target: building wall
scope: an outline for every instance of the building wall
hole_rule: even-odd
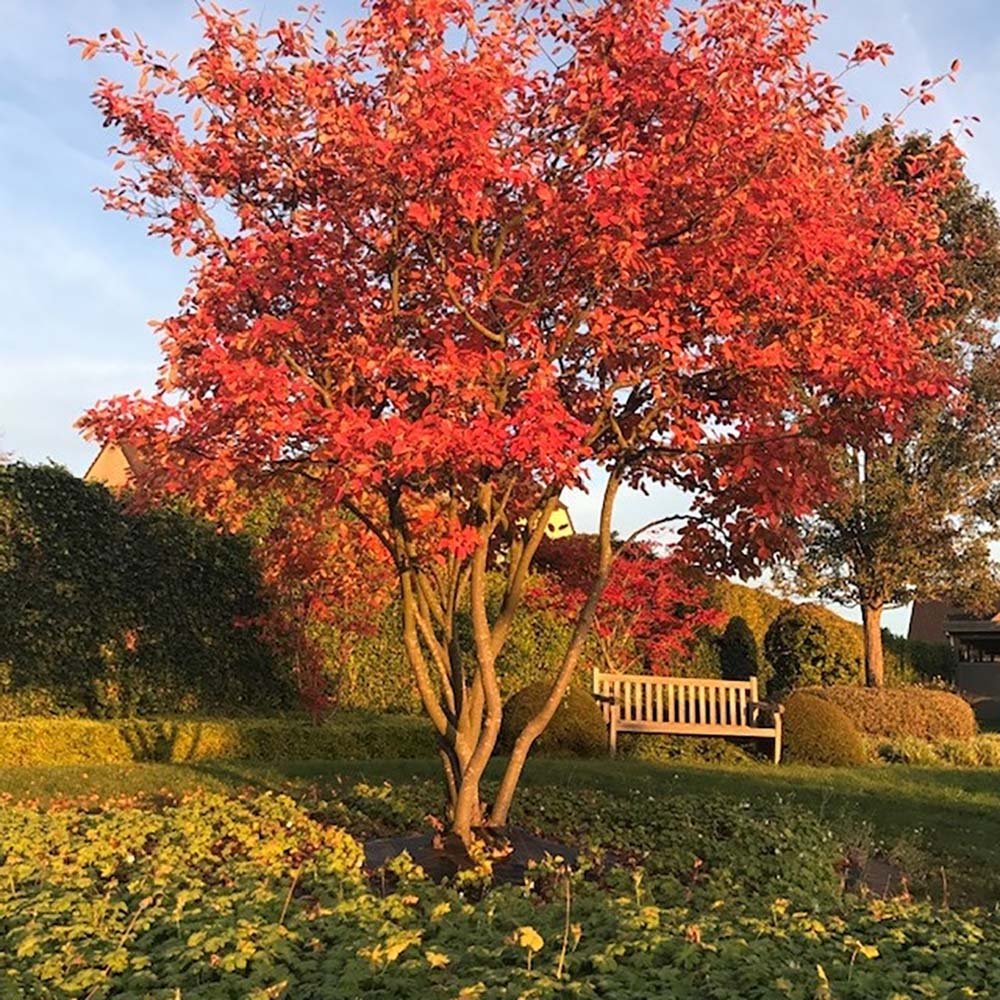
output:
[[[1000,719],[1000,663],[959,663],[956,669],[956,687],[971,703],[979,720],[993,720]]]
[[[574,534],[574,530],[566,507],[559,507],[552,514],[546,527],[546,533],[549,538],[561,538],[570,536]]]

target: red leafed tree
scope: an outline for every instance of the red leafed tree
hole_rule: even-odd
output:
[[[723,623],[723,613],[710,606],[710,594],[693,571],[681,558],[659,555],[648,542],[632,542],[619,547],[592,623],[592,634],[602,667],[609,672],[635,672],[644,670],[667,675],[677,657],[688,654],[701,628]],[[560,539],[545,539],[537,550],[534,566],[538,572],[528,592],[527,601],[575,621],[590,594],[598,569],[596,539],[582,534]]]
[[[97,438],[132,440],[150,455],[147,490],[182,490],[220,518],[237,518],[244,495],[309,483],[312,499],[303,516],[319,526],[325,510],[346,511],[378,541],[392,563],[402,601],[402,639],[445,766],[452,830],[466,841],[480,824],[503,826],[531,743],[549,722],[576,667],[615,558],[611,519],[622,484],[674,483],[694,497],[682,544],[708,568],[748,571],[788,542],[788,515],[808,509],[827,486],[826,443],[891,432],[911,397],[944,388],[926,349],[936,334],[935,306],[949,296],[936,243],[937,188],[949,182],[950,143],[916,186],[896,186],[876,162],[892,150],[874,146],[866,170],[830,137],[847,113],[840,84],[804,61],[819,16],[806,5],[774,0],[705,0],[672,12],[664,0],[577,3],[555,0],[369,0],[364,16],[341,34],[319,32],[315,13],[265,30],[235,14],[200,7],[205,43],[180,63],[117,31],[84,43],[83,55],[120,55],[135,83],[99,82],[94,100],[116,140],[120,181],[104,193],[108,207],[139,216],[191,261],[191,280],[175,314],[157,324],[165,360],[154,396],[110,399],[84,421]],[[528,584],[530,567],[562,488],[580,484],[588,469],[600,469],[603,493],[593,580],[561,662],[552,664],[550,696],[517,740],[494,802],[482,803],[479,781],[494,749],[503,710],[495,665]],[[498,609],[486,600],[488,559],[501,546],[507,583]],[[454,625],[459,606],[471,607],[475,656],[462,657]],[[851,59],[884,58],[889,48],[864,42]]]

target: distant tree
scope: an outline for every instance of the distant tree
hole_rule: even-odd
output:
[[[658,554],[649,543],[633,542],[621,548],[594,619],[590,642],[603,669],[610,672],[631,672],[672,673],[672,663],[688,655],[702,630],[723,621],[721,612],[710,606],[710,594],[696,573],[680,559]],[[544,605],[572,621],[577,617],[598,572],[597,551],[593,536],[576,535],[561,539],[547,539],[540,545],[534,566],[538,571],[528,604]]]
[[[753,676],[757,676],[766,682],[769,671],[764,669],[757,641],[746,620],[740,616],[733,616],[729,620],[719,639],[719,652],[723,679],[746,680]]]
[[[993,202],[964,177],[940,198],[944,214],[938,242],[949,254],[948,276],[957,293],[936,309],[943,319],[943,334],[936,350],[940,360],[961,373],[959,391],[943,395],[931,394],[912,405],[907,431],[894,439],[875,438],[863,446],[845,446],[835,460],[837,495],[801,522],[805,544],[793,573],[800,591],[861,609],[865,642],[865,679],[870,686],[882,686],[885,677],[881,623],[883,610],[919,599],[945,599],[973,610],[994,610],[998,595],[997,568],[990,557],[989,543],[995,536],[1000,504],[1000,376],[995,357],[992,323],[1000,313],[1000,220]],[[905,140],[894,163],[899,184],[908,185],[918,178],[933,144],[928,136],[916,135]],[[884,132],[858,139],[859,153],[885,140]]]

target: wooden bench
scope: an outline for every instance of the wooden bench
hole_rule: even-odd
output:
[[[756,676],[740,681],[603,673],[595,668],[593,672],[593,694],[600,703],[609,729],[610,754],[615,755],[618,733],[636,733],[765,738],[774,740],[774,763],[780,762],[782,731],[781,707],[758,701],[758,681]]]

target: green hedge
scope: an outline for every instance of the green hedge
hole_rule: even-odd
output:
[[[143,762],[184,762],[221,759],[266,761],[273,760],[406,758],[431,756],[436,750],[430,722],[421,717],[344,714],[318,726],[304,720],[263,718],[227,719],[145,719],[106,721],[70,718],[28,718],[0,723],[0,762],[4,765],[53,765]]]
[[[851,640],[850,633],[837,628],[830,628],[824,611],[813,605],[788,605],[771,623],[765,636],[764,651],[773,672],[769,692],[779,694],[801,686],[820,684],[848,684],[860,680],[864,656]]]
[[[370,634],[348,641],[333,628],[318,629],[314,635],[325,651],[327,666],[339,710],[420,714],[423,710],[402,644],[399,604],[394,601],[375,617]],[[533,682],[550,679],[569,641],[571,627],[550,611],[522,609],[515,618],[497,665],[502,694],[505,699]],[[457,622],[459,642],[471,662],[473,647],[471,619],[467,611],[462,611]],[[488,583],[491,614],[498,611],[502,590],[502,576],[490,573]]]
[[[100,484],[86,483],[56,465],[34,466],[17,463],[0,467],[0,699],[0,717],[27,714],[73,714],[107,718],[135,715],[210,714],[216,712],[274,713],[294,705],[295,697],[290,681],[250,622],[264,611],[260,580],[247,539],[224,534],[206,521],[176,509],[160,509],[138,514]]]

